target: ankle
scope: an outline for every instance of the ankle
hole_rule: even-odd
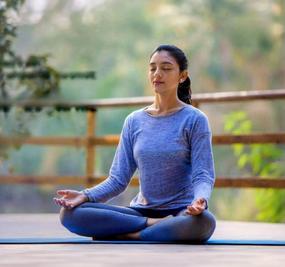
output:
[[[150,226],[150,219],[152,219],[147,217],[146,224],[147,227]]]
[[[147,226],[151,226],[157,223],[163,219],[164,218],[147,218]]]
[[[160,222],[161,221],[165,220],[166,219],[172,218],[174,216],[172,215],[168,215],[168,216],[160,218],[149,218],[148,216],[147,221],[147,226],[151,226],[155,224]]]

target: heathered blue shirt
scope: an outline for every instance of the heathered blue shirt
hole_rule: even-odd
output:
[[[83,190],[91,202],[105,202],[123,192],[127,187],[135,171],[138,170],[140,186],[139,192],[130,202],[131,207],[162,209],[178,208],[189,205],[196,199],[201,197],[205,198],[208,202],[214,185],[215,177],[214,163],[212,149],[212,134],[207,116],[200,110],[190,105],[185,105],[177,111],[166,115],[152,115],[146,111],[146,107],[134,111],[127,116],[124,122],[118,146],[110,169],[108,178],[98,185]]]

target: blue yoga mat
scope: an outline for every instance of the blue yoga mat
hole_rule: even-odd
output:
[[[153,241],[119,240],[93,240],[90,238],[78,237],[56,238],[41,238],[0,238],[0,244],[192,244],[194,243],[183,242]],[[209,239],[204,245],[239,245],[270,246],[285,246],[285,240],[245,240],[223,239]]]

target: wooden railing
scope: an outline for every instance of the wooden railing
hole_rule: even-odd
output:
[[[114,146],[118,144],[119,140],[119,135],[114,135],[96,136],[96,111],[100,108],[107,108],[148,105],[153,102],[153,97],[136,97],[132,98],[103,99],[83,102],[70,102],[24,101],[15,103],[13,102],[0,102],[0,109],[7,111],[13,106],[18,106],[27,111],[34,110],[39,110],[46,107],[51,107],[58,110],[68,110],[72,108],[82,110],[86,110],[87,131],[85,137],[20,137],[0,136],[0,144],[11,145],[22,145],[26,144],[35,145],[54,145],[80,147],[85,147],[86,153],[86,164],[84,176],[44,176],[22,175],[0,175],[0,184],[16,184],[20,183],[31,184],[70,184],[90,186],[99,183],[104,180],[107,176],[94,176],[95,168],[96,146],[100,145],[107,146]],[[280,89],[276,90],[256,91],[227,92],[219,93],[194,94],[192,97],[193,104],[196,108],[205,103],[238,102],[260,100],[274,100],[285,99],[285,89]],[[263,144],[268,143],[285,144],[285,133],[257,133],[245,135],[213,135],[213,145],[228,145],[238,143],[246,144],[261,143]],[[215,187],[236,187],[285,188],[285,177],[274,178],[266,177],[217,177]],[[138,176],[131,180],[131,185],[138,186]]]

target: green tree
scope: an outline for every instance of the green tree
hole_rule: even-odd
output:
[[[0,37],[1,35],[0,44],[0,87],[1,93],[0,100],[10,99],[14,100],[18,99],[37,98],[50,96],[58,91],[60,78],[58,72],[48,64],[47,60],[48,56],[46,55],[36,55],[32,54],[24,59],[16,53],[13,47],[13,43],[17,35],[17,27],[14,26],[9,15],[13,13],[18,13],[20,8],[24,4],[24,0],[0,0]]]

